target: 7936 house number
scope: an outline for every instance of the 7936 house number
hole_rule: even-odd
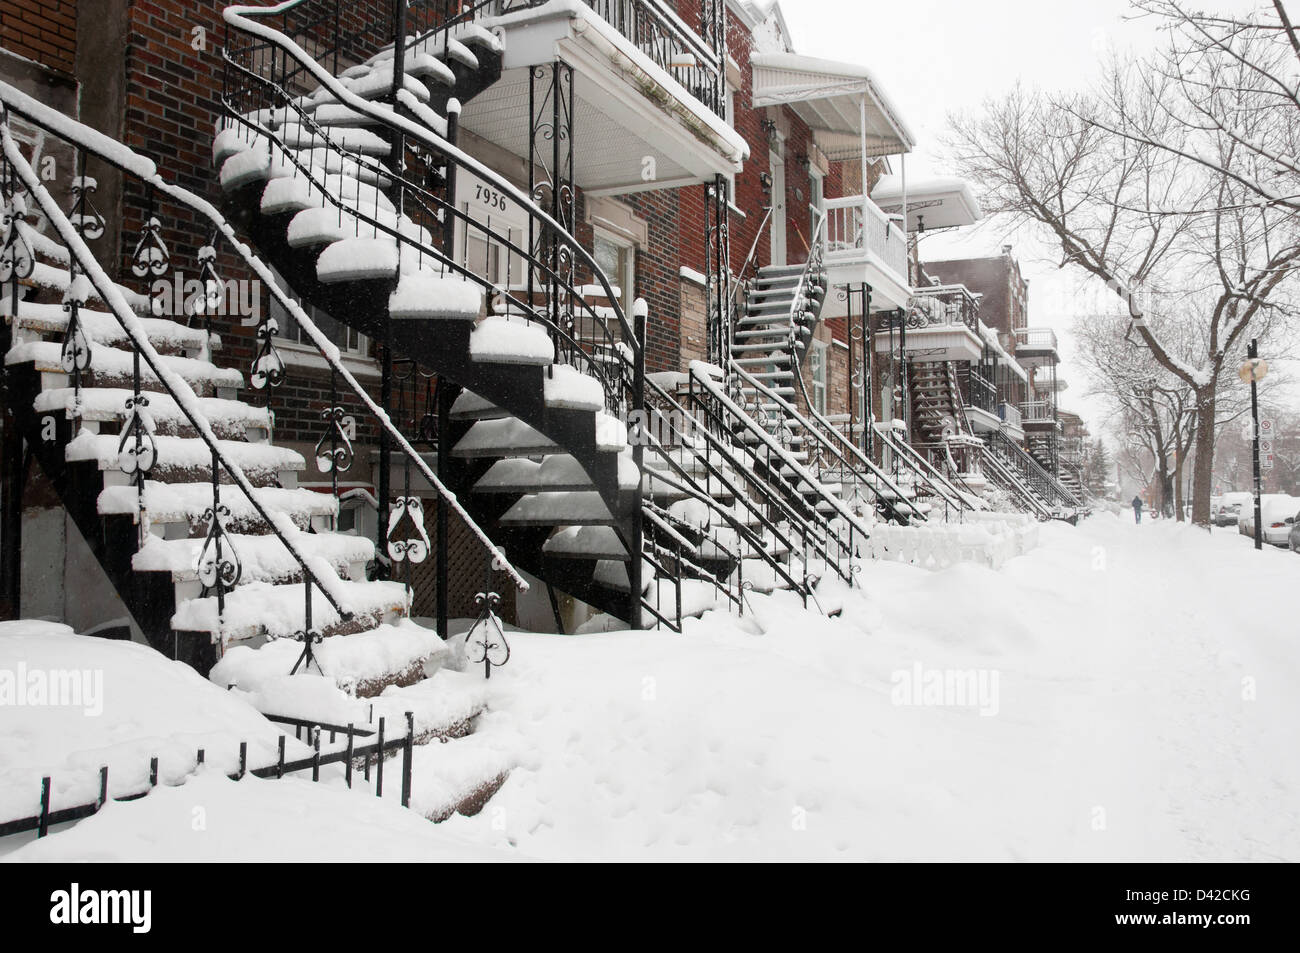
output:
[[[485,187],[481,184],[475,184],[475,197],[477,201],[489,208],[504,212],[507,208],[507,199],[505,195],[493,189]]]

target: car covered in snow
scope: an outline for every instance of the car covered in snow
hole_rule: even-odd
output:
[[[1229,526],[1237,524],[1242,507],[1253,508],[1253,495],[1248,492],[1229,492],[1218,498],[1216,502],[1212,504],[1212,518],[1215,526]]]
[[[1262,540],[1269,544],[1284,547],[1289,545],[1290,532],[1300,508],[1300,498],[1282,494],[1263,494],[1261,498],[1261,510]],[[1248,536],[1254,537],[1254,507],[1253,501],[1243,506],[1238,521],[1239,532]]]

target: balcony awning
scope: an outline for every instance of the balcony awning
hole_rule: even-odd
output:
[[[937,178],[925,180],[906,180],[907,226],[909,233],[918,231],[922,225],[928,230],[969,225],[983,219],[983,211],[969,183],[960,178]],[[903,180],[901,176],[887,175],[881,177],[871,192],[871,197],[886,214],[901,214],[903,201]]]
[[[751,58],[753,70],[753,102],[755,107],[787,105],[812,129],[817,146],[831,161],[856,159],[862,155],[862,100],[866,100],[866,144],[868,156],[884,156],[909,152],[916,142],[879,84],[868,70],[860,66],[789,53],[754,53]]]

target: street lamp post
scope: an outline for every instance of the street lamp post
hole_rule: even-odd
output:
[[[1254,501],[1254,545],[1257,550],[1262,550],[1262,525],[1261,480],[1259,424],[1257,392],[1257,382],[1264,377],[1268,370],[1268,363],[1258,358],[1257,339],[1252,339],[1248,348],[1247,360],[1239,370],[1239,375],[1243,381],[1249,381],[1251,394],[1253,487]]]

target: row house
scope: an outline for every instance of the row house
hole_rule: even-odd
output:
[[[901,159],[916,143],[903,118],[869,68],[799,54],[777,5],[724,0],[490,0],[478,3],[300,0],[248,11],[217,0],[31,0],[1,11],[6,245],[0,263],[5,321],[3,595],[8,613],[58,617],[83,630],[105,625],[206,670],[231,647],[295,639],[308,666],[346,639],[409,647],[381,651],[389,670],[366,678],[370,691],[413,675],[419,647],[494,615],[536,630],[668,625],[719,604],[741,610],[747,591],[791,590],[820,611],[837,611],[815,591],[828,576],[850,584],[875,524],[958,520],[985,507],[991,487],[1024,511],[1052,516],[1068,501],[1024,445],[1038,422],[1023,418],[1037,391],[1025,348],[1025,287],[1009,254],[986,274],[976,262],[919,263],[916,237],[980,218],[970,187],[951,180],[906,184]]]

